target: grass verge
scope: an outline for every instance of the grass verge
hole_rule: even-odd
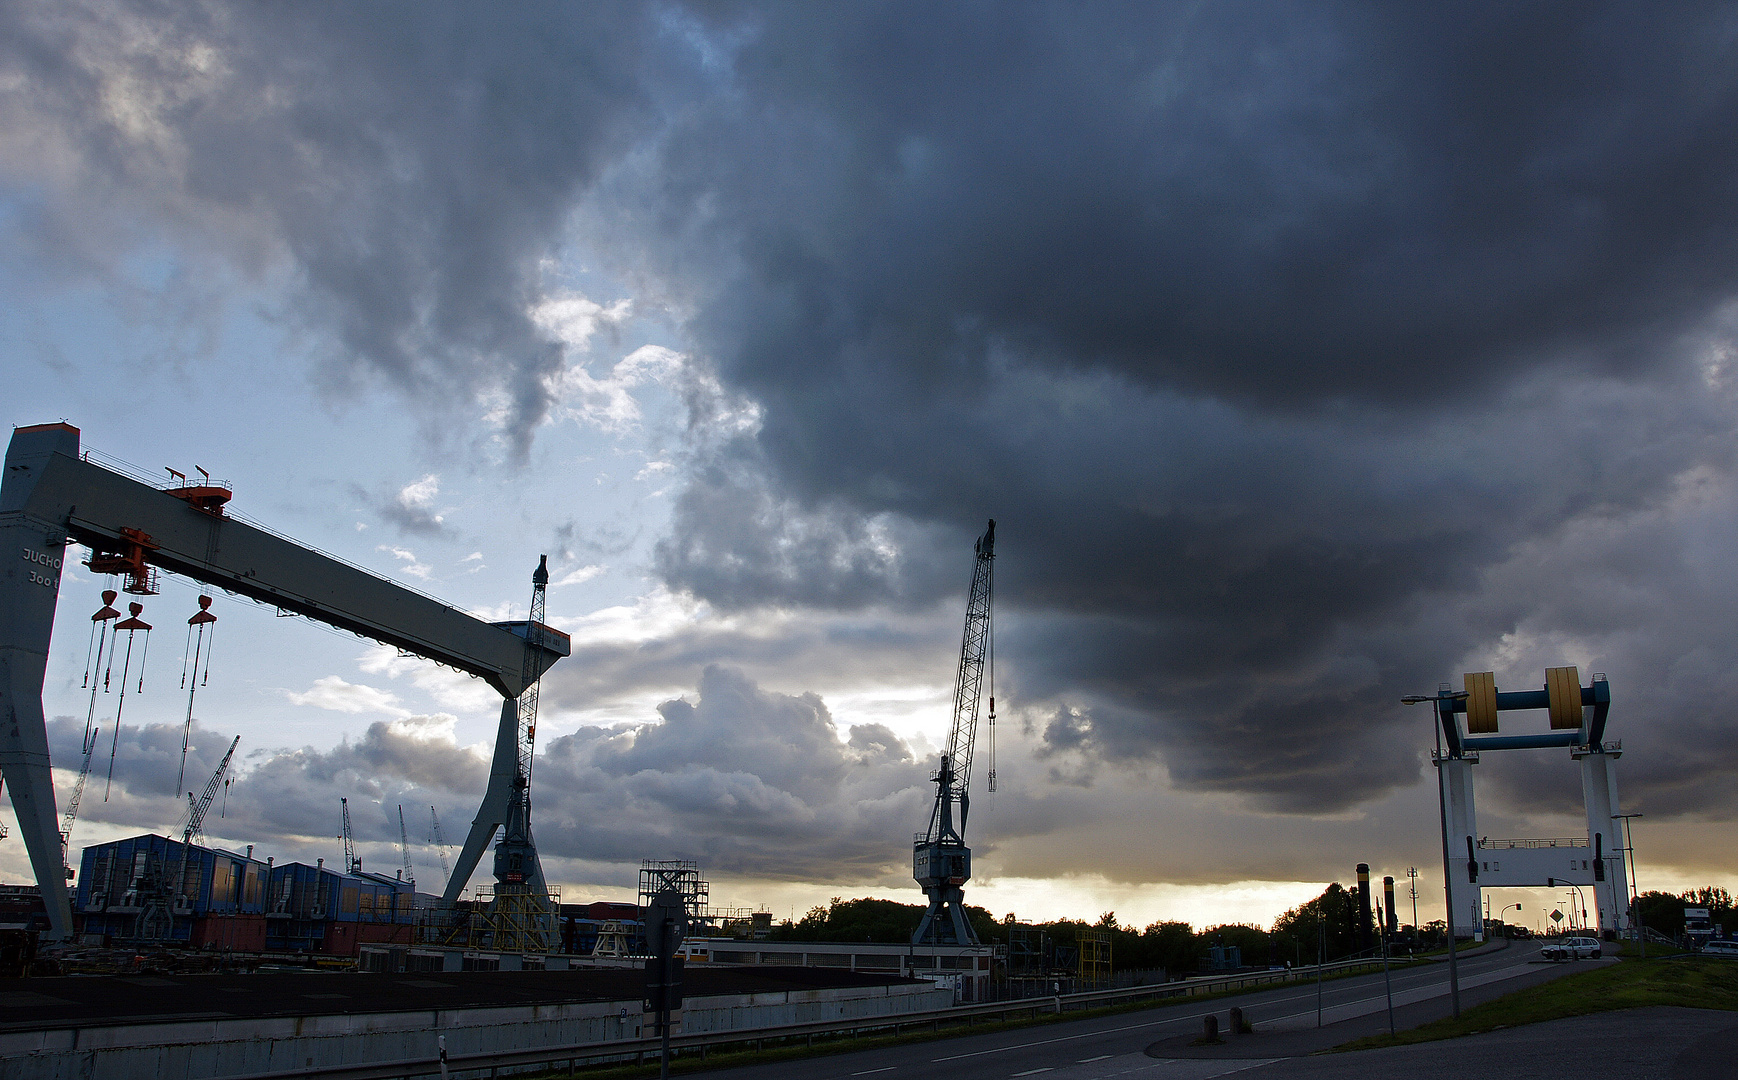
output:
[[[1333,1048],[1336,1052],[1368,1049],[1438,1040],[1602,1011],[1665,1005],[1738,1011],[1738,962],[1723,960],[1679,959],[1631,959],[1526,988],[1463,1011],[1459,1018],[1444,1018],[1392,1036],[1386,1034],[1358,1039]]]

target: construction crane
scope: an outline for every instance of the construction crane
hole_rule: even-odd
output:
[[[541,653],[544,634],[545,595],[548,579],[546,555],[533,573],[533,593],[525,634],[526,646],[524,659],[527,682],[518,702],[517,769],[499,843],[495,846],[496,899],[493,907],[503,912],[514,907],[524,907],[527,913],[540,913],[548,903],[547,890],[531,830],[530,786],[539,691],[536,664]]]
[[[341,798],[342,812],[342,824],[341,837],[343,845],[344,859],[347,873],[355,874],[361,871],[362,863],[355,853],[350,814],[348,810],[347,798]]]
[[[408,839],[402,807],[398,805],[398,813],[401,835],[401,851],[403,863],[403,879],[409,883],[414,891],[415,883],[414,871],[408,844]]]
[[[991,591],[995,523],[993,519],[974,546],[975,556],[953,704],[953,719],[947,747],[932,778],[938,788],[927,831],[914,837],[914,876],[929,899],[929,906],[912,939],[913,944],[945,944],[974,945],[979,944],[963,909],[963,885],[970,877],[970,850],[963,842],[969,808],[969,790],[986,656],[992,640]],[[990,712],[994,715],[993,685]]]
[[[239,734],[233,741],[197,802],[189,792],[190,811],[189,818],[184,831],[184,844],[193,839],[203,840],[203,822],[223,782],[234,753],[239,743]]]
[[[437,850],[443,875],[443,891],[451,878],[451,872],[446,845],[435,806],[431,805],[431,821],[430,842]]]
[[[529,826],[531,773],[533,765],[538,701],[538,681],[551,651],[566,656],[572,650],[569,637],[545,623],[545,595],[549,578],[546,555],[532,574],[533,590],[529,618],[496,624],[521,636],[523,645],[518,696],[503,701],[485,796],[464,842],[442,896],[443,903],[455,903],[488,846],[495,843],[498,881],[503,867],[513,879],[512,884],[526,886],[527,894],[544,894],[548,891]]]
[[[520,773],[524,777],[528,816],[529,787],[534,758],[534,746],[541,670],[538,666],[545,635],[545,597],[548,580],[547,557],[541,555],[539,567],[533,573],[533,590],[526,632],[526,646],[522,678],[525,688],[519,699],[519,735]]]
[[[204,840],[203,822],[222,784],[240,739],[237,735],[197,800],[189,791],[187,816],[182,829],[181,845],[172,870],[165,874],[152,891],[154,895],[140,913],[137,934],[140,938],[171,938],[175,912],[186,898],[180,894],[185,885],[185,867],[190,848],[195,840]]]
[[[82,764],[65,812],[60,833],[62,852],[62,860],[67,880],[71,880],[74,875],[69,863],[70,835],[78,814],[82,797],[90,771],[100,728],[93,728],[87,737]]]

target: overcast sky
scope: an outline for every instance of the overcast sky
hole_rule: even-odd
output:
[[[1558,663],[1609,674],[1644,888],[1738,883],[1738,743],[1727,715],[1738,690],[1738,455],[1738,10],[1731,5],[852,4],[370,5],[0,2],[0,344],[11,424],[69,419],[92,448],[151,473],[200,465],[235,483],[237,512],[494,619],[524,613],[537,555],[551,555],[550,617],[576,644],[545,681],[534,820],[550,874],[570,901],[624,896],[642,858],[697,858],[719,903],[798,911],[836,894],[921,898],[908,869],[945,728],[974,537],[996,518],[997,791],[974,801],[975,901],[1002,916],[1263,921],[1369,861],[1378,875],[1420,867],[1425,907],[1441,907],[1429,718],[1397,700],[1490,668],[1503,689],[1533,688]],[[497,704],[483,684],[225,596],[189,772],[203,778],[238,732],[241,768],[211,835],[282,858],[337,858],[338,797],[351,798],[369,867],[396,867],[397,807],[404,806],[420,880],[439,885],[428,807],[457,843],[480,795]],[[87,794],[74,844],[175,825],[182,628],[198,590],[172,581],[146,608],[159,627],[143,692],[127,701],[108,801]],[[1496,837],[1580,835],[1579,772],[1562,751],[1488,755],[1479,767],[1480,831]],[[79,689],[99,582],[77,567],[65,576],[48,695],[57,765],[75,771],[88,712],[112,739],[116,700]],[[28,880],[17,835],[0,843],[0,874]]]

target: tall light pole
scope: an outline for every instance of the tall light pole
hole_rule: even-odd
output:
[[[1409,867],[1406,872],[1409,879],[1409,892],[1413,907],[1413,921],[1414,933],[1416,938],[1418,925],[1417,906],[1418,893],[1417,884],[1418,870],[1414,867]]]
[[[1452,870],[1447,828],[1446,778],[1443,771],[1442,733],[1440,723],[1442,701],[1456,697],[1466,697],[1466,693],[1454,694],[1447,684],[1440,684],[1437,696],[1418,695],[1403,697],[1400,702],[1405,705],[1433,702],[1433,728],[1436,744],[1433,762],[1437,769],[1445,896],[1445,927],[1447,939],[1452,1010],[1455,1018],[1460,1017],[1460,1000],[1452,889]]]
[[[1640,958],[1645,958],[1645,931],[1640,921],[1639,912],[1639,892],[1637,884],[1632,832],[1630,823],[1631,819],[1643,817],[1643,814],[1634,812],[1615,816],[1623,821],[1625,840],[1624,856],[1630,870],[1630,905],[1631,927],[1636,937]]]
[[[1573,883],[1565,882],[1573,892],[1573,896],[1579,898],[1581,930],[1586,931],[1587,913],[1584,894],[1582,894],[1580,886]],[[1572,900],[1572,915],[1574,914],[1573,906],[1576,901]]]

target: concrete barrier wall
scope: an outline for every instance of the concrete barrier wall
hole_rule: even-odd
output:
[[[173,1080],[230,1080],[307,1068],[433,1058],[441,1035],[450,1055],[602,1044],[642,1037],[642,1001],[638,1000],[476,1009],[259,1019],[221,1018],[0,1034],[0,1080],[121,1080],[149,1076]],[[681,1019],[684,1032],[725,1032],[796,1023],[889,1016],[949,1006],[952,992],[923,986],[893,986],[689,998]]]
[[[949,1007],[953,1004],[953,992],[946,988],[906,985],[868,988],[851,988],[689,999],[682,1018],[681,1032],[689,1034],[749,1030],[772,1026],[890,1016]]]

